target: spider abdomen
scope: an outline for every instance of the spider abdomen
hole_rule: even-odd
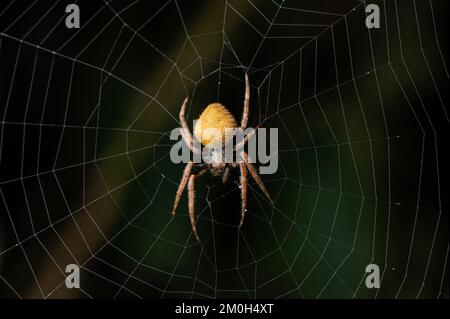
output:
[[[196,123],[194,127],[194,136],[204,145],[219,143],[219,142],[223,144],[225,141],[225,128],[236,128],[237,126],[236,120],[226,107],[219,103],[212,103],[207,106],[200,116]]]

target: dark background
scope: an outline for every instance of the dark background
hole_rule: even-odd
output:
[[[370,1],[381,7],[381,28],[369,31],[364,25],[364,1],[79,1],[82,28],[69,30],[64,25],[66,1],[4,2],[0,6],[0,114],[1,118],[0,163],[0,296],[34,298],[107,297],[308,298],[448,298],[448,91],[448,1]],[[207,104],[216,100],[226,105],[239,121],[241,117],[245,70],[249,73],[252,87],[250,125],[279,128],[279,168],[276,174],[261,177],[275,200],[273,207],[254,184],[250,184],[248,210],[243,228],[239,231],[240,197],[237,171],[229,184],[224,185],[207,175],[197,183],[196,206],[200,244],[192,235],[185,195],[174,219],[170,213],[183,165],[170,162],[170,131],[178,125],[178,110],[186,94],[191,97],[188,119],[193,121]],[[81,291],[64,287],[65,267],[71,263],[81,265]],[[382,276],[380,290],[365,288],[365,266],[371,263],[379,264]]]

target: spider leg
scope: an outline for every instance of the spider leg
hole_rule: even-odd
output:
[[[236,144],[235,149],[237,151],[241,149],[248,141],[251,138],[256,134],[258,127],[259,129],[259,124],[258,126],[250,131],[240,142]]]
[[[245,89],[244,104],[243,113],[241,121],[241,128],[244,129],[247,127],[248,119],[249,108],[250,90],[249,78],[247,72],[245,75]]]
[[[187,183],[194,163],[191,161],[189,161],[187,165],[186,165],[177,191],[175,200],[174,205],[172,211],[172,215],[175,215],[175,211],[179,203],[180,198]]]
[[[195,217],[195,181],[196,177],[198,177],[204,174],[208,169],[206,168],[196,174],[192,174],[189,178],[188,187],[188,203],[189,215],[192,228],[192,230],[197,240],[200,241],[199,237],[197,233]]]
[[[227,166],[225,169],[225,171],[222,178],[222,182],[225,183],[228,181],[230,170],[231,169]]]
[[[242,204],[241,217],[239,226],[240,228],[243,224],[244,219],[246,211],[247,201],[247,169],[244,163],[240,162],[242,163],[239,163],[241,176],[241,196]]]
[[[194,208],[195,202],[195,180],[196,176],[195,175],[191,175],[189,179],[188,189],[189,199],[188,203],[189,209],[189,213],[190,221],[192,226],[192,230],[197,240],[200,241],[199,237],[197,233],[195,218],[195,206]]]
[[[179,115],[180,122],[182,126],[181,134],[183,139],[193,153],[198,154],[200,154],[200,150],[193,145],[193,139],[192,135],[189,130],[189,128],[185,119],[185,109],[188,101],[188,97],[186,97],[181,107]]]
[[[265,187],[259,175],[253,165],[249,162],[247,153],[243,151],[242,153],[241,151],[241,155],[244,161],[244,162],[248,169],[251,175],[263,193],[264,193],[271,203],[273,203],[273,201],[271,198],[269,193]]]

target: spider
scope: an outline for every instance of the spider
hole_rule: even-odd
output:
[[[255,129],[239,143],[234,147],[234,151],[239,152],[242,160],[238,162],[226,163],[220,160],[224,153],[219,153],[218,158],[213,159],[209,164],[198,164],[202,168],[196,173],[191,173],[195,164],[190,160],[185,167],[176,195],[172,213],[174,215],[185,187],[188,185],[188,207],[190,220],[195,237],[199,241],[196,227],[194,201],[195,195],[195,179],[210,170],[212,176],[218,177],[222,176],[222,182],[227,183],[231,168],[240,168],[241,198],[242,204],[239,228],[243,223],[245,215],[247,202],[247,169],[259,187],[272,204],[273,202],[258,173],[248,158],[248,154],[241,149],[255,131]],[[206,146],[216,142],[225,140],[225,128],[237,128],[236,120],[226,107],[219,103],[213,103],[208,105],[201,114],[194,127],[194,135],[196,139],[200,141],[202,145]],[[188,97],[186,97],[180,109],[179,117],[182,127],[181,134],[183,139],[193,153],[199,154],[200,150],[196,148],[193,143],[193,137],[189,130],[185,117],[185,109],[188,101]],[[244,130],[247,126],[249,110],[250,90],[249,77],[245,73],[245,93],[243,111],[240,127]],[[208,132],[207,128],[214,128],[213,133]]]

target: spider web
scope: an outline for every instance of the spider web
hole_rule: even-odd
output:
[[[212,298],[448,298],[448,221],[446,141],[448,122],[447,16],[448,4],[444,1],[311,1],[229,1],[128,1],[105,1],[77,2],[81,11],[81,28],[68,30],[64,25],[66,1],[1,4],[0,13],[1,108],[0,167],[0,297],[45,298],[61,297]],[[200,178],[196,187],[196,211],[200,243],[193,237],[184,195],[175,217],[169,214],[184,165],[171,163],[169,131],[178,126],[178,110],[185,96],[190,96],[188,120],[196,118],[206,104],[218,100],[240,120],[246,70],[251,78],[250,125],[279,128],[278,173],[261,177],[275,201],[272,206],[251,180],[249,184],[249,199],[244,226],[239,230],[240,194],[237,171],[226,186],[206,175]],[[381,14],[381,29],[365,28],[365,5],[378,3]],[[69,289],[65,287],[66,265],[73,263],[81,267],[81,289]],[[382,281],[379,289],[368,289],[365,284],[367,264],[378,264]]]

